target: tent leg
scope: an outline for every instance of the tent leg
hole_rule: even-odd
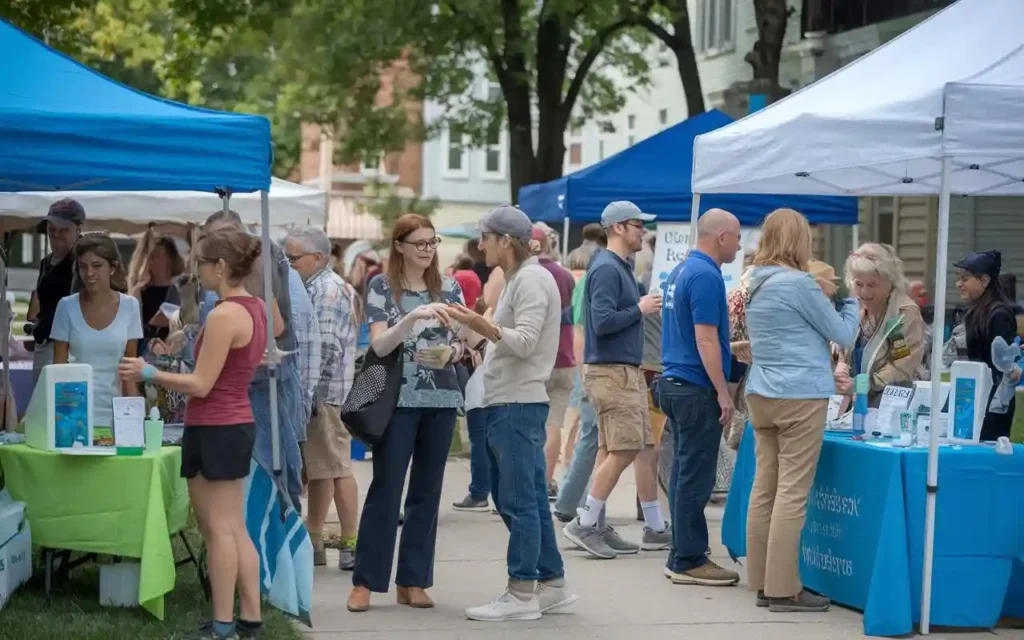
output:
[[[689,247],[691,248],[695,247],[697,236],[697,227],[699,218],[701,193],[692,193],[691,216],[690,224]]]
[[[852,250],[855,251],[859,248],[860,243],[859,234],[859,224],[855,223],[851,228],[852,232]]]
[[[561,261],[564,266],[568,253],[568,247],[570,224],[570,220],[567,215],[563,220],[562,242],[561,253]]]
[[[272,308],[273,301],[272,284],[272,271],[276,266],[273,260],[273,254],[271,249],[269,206],[269,193],[265,189],[261,194],[261,229],[263,248],[262,252],[263,260],[264,299],[267,311],[267,341],[268,353],[267,364],[269,376],[269,404],[271,424],[272,456],[272,464],[274,473],[280,473],[281,469],[280,427],[279,423],[278,404],[277,353]]]
[[[945,326],[950,200],[950,188],[952,159],[944,155],[942,162],[938,217],[938,228],[936,252],[936,270],[933,331],[933,345],[931,359],[931,396],[930,405],[933,409],[931,415],[932,427],[929,431],[926,495],[926,514],[921,603],[920,634],[929,635],[936,508],[938,485],[938,427],[940,413],[934,409],[941,406],[941,390],[942,344]]]

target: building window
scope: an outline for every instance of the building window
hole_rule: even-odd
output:
[[[449,129],[445,131],[442,141],[445,174],[450,177],[468,177],[469,170],[468,141],[457,124],[452,124]]]
[[[599,145],[598,150],[599,160],[603,160],[605,157],[605,140],[599,140]]]
[[[386,172],[381,161],[381,157],[377,155],[366,155],[361,164],[361,173],[364,175],[374,176]]]
[[[660,109],[659,112],[659,124],[662,126],[666,126],[668,119],[668,113],[667,109]]]
[[[734,44],[734,33],[735,29],[733,7],[734,0],[702,0],[699,6],[698,27],[698,44],[699,52],[706,55],[711,55],[731,50]]]
[[[627,139],[627,147],[632,147],[635,143],[635,136],[633,135],[629,135]]]
[[[503,96],[500,84],[493,82],[489,82],[487,89],[487,102],[493,103],[501,101]]]
[[[487,139],[487,143],[484,148],[484,174],[486,178],[500,179],[504,179],[506,172],[506,151],[505,136],[499,125],[495,125],[489,134]]]
[[[628,115],[627,118],[627,128],[631,131],[635,129],[635,125],[636,119],[635,115]]]
[[[569,147],[569,164],[572,166],[578,166],[582,164],[582,142],[572,142]]]

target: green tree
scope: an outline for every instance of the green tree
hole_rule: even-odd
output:
[[[289,28],[296,30],[288,41],[297,44],[285,54],[308,60],[300,71],[296,61],[285,65],[292,72],[296,105],[305,118],[328,126],[337,125],[336,146],[341,161],[401,149],[408,139],[432,135],[445,128],[474,146],[486,145],[503,126],[508,131],[512,200],[521,186],[560,177],[564,161],[566,129],[575,123],[619,112],[625,102],[626,93],[650,86],[650,67],[646,54],[653,40],[643,22],[655,8],[655,0],[547,0],[540,2],[474,0],[400,1],[368,0],[298,0]],[[408,102],[426,99],[442,104],[442,111],[427,124],[409,116]],[[408,71],[386,101],[381,101],[382,80],[397,67]],[[490,94],[475,81],[484,73],[501,89]],[[316,64],[310,64],[310,52],[317,52]]]
[[[405,199],[394,189],[385,185],[374,185],[371,189],[372,197],[363,207],[365,211],[375,216],[381,221],[383,237],[389,238],[394,224],[401,216],[411,213],[418,214],[428,218],[436,211],[439,203],[436,198],[424,199],[415,194]]]
[[[779,77],[782,50],[788,20],[793,11],[788,5],[787,0],[753,0],[758,37],[751,51],[747,53],[744,59],[751,66],[753,73],[752,92],[764,93],[769,104],[787,95],[789,90],[780,86]]]
[[[705,102],[692,39],[689,12],[687,0],[658,0],[655,9],[650,15],[644,16],[641,22],[642,26],[663,42],[675,54],[677,69],[687,103],[688,118],[705,112]]]

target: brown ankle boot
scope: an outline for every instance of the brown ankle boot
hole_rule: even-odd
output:
[[[424,589],[417,587],[409,587],[397,586],[397,598],[398,604],[420,609],[428,609],[434,607],[434,603]]]
[[[353,588],[347,602],[347,609],[351,612],[365,612],[369,610],[370,606],[370,600],[371,594],[368,588],[359,586]]]

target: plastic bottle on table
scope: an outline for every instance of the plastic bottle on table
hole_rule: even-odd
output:
[[[865,432],[865,423],[868,412],[868,394],[869,382],[867,374],[858,374],[854,380],[854,405],[852,425],[852,432],[854,437],[863,437]]]

